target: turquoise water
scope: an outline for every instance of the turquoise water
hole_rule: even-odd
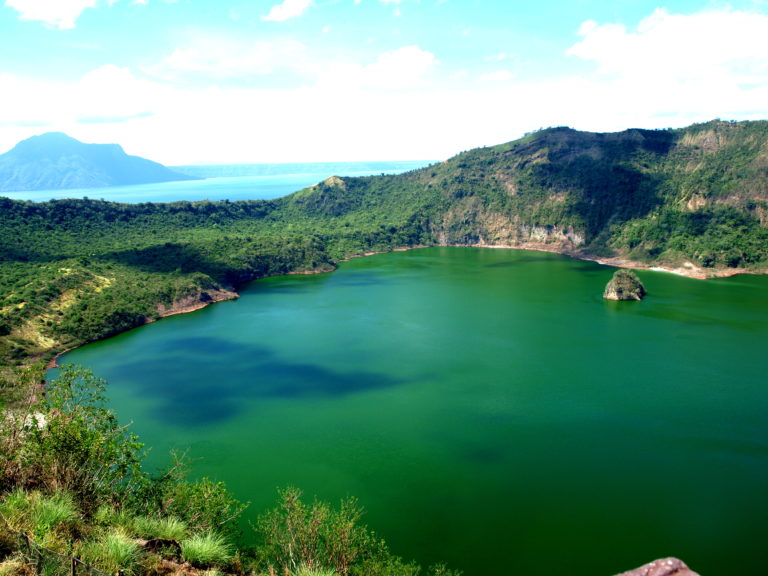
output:
[[[109,381],[109,396],[119,416],[152,448],[150,463],[165,463],[170,448],[189,448],[197,473],[225,480],[241,499],[251,501],[250,517],[274,505],[277,486],[296,485],[309,495],[333,501],[354,494],[367,510],[366,519],[400,555],[427,564],[441,560],[471,576],[496,574],[593,576],[621,572],[659,557],[676,555],[705,576],[764,574],[768,559],[764,533],[768,516],[768,395],[764,356],[768,341],[768,277],[743,276],[704,282],[656,272],[639,272],[650,294],[644,302],[605,302],[600,295],[614,269],[546,253],[487,249],[431,248],[351,260],[329,275],[275,277],[252,283],[238,301],[220,303],[192,314],[172,317],[69,353],[62,361],[88,366]]]
[[[175,169],[206,179],[139,185],[96,188],[38,191],[4,192],[4,196],[18,200],[46,201],[56,199],[86,197],[124,203],[192,201],[271,199],[281,197],[321,181],[333,175],[346,176],[361,176],[399,173],[425,166],[429,162],[404,161],[400,162],[367,162],[287,164],[262,164],[179,167]]]

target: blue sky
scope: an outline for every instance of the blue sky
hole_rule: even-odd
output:
[[[505,142],[542,127],[564,125],[591,131],[676,127],[711,119],[767,119],[768,111],[768,4],[763,0],[729,2],[621,0],[540,0],[536,2],[489,0],[0,0],[0,153],[33,134],[58,130],[87,142],[118,142],[129,152],[170,164],[197,163],[444,159],[466,149]]]

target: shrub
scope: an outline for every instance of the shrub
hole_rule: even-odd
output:
[[[164,473],[157,477],[146,478],[141,489],[135,492],[131,497],[132,506],[138,510],[148,510],[162,517],[175,517],[188,526],[193,526],[199,531],[213,531],[224,534],[228,537],[233,538],[239,535],[239,519],[249,504],[239,502],[226,487],[223,482],[216,482],[206,478],[195,481],[188,481],[189,464],[185,456],[172,453],[173,463]]]
[[[81,508],[87,513],[95,510],[101,503],[118,501],[142,479],[140,460],[141,445],[134,436],[118,425],[115,415],[105,407],[104,382],[85,370],[67,366],[61,370],[58,378],[48,384],[45,396],[38,408],[44,419],[44,424],[28,427],[19,448],[18,459],[25,464],[14,481],[17,486],[42,489],[47,491],[64,490],[70,493]]]
[[[417,566],[406,563],[390,553],[385,543],[360,522],[363,512],[354,498],[343,500],[335,511],[326,503],[316,501],[307,506],[301,499],[302,492],[294,487],[280,491],[280,501],[278,507],[260,517],[257,529],[262,542],[256,551],[264,570],[276,570],[281,573],[300,570],[323,570],[331,567],[338,576],[356,575],[375,576],[379,575],[396,576],[415,576],[419,571]]]

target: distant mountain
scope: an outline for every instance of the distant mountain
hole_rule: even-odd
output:
[[[89,144],[83,143],[62,133],[52,132],[30,138],[19,143],[10,151],[0,156],[0,191],[45,190],[81,188],[91,188],[198,179],[192,176],[173,171],[161,164],[139,157],[127,155],[118,144]]]

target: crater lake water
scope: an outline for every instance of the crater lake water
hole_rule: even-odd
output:
[[[119,417],[151,448],[150,465],[165,465],[171,448],[188,449],[197,475],[224,480],[240,499],[250,501],[249,519],[276,505],[276,487],[297,486],[308,496],[333,501],[354,494],[367,511],[365,519],[399,555],[426,565],[442,560],[467,575],[611,575],[672,554],[705,576],[765,574],[768,558],[765,534],[768,518],[768,396],[765,355],[768,344],[768,277],[747,276],[701,281],[650,271],[638,272],[650,295],[642,302],[607,302],[600,296],[614,269],[549,253],[471,248],[428,248],[355,259],[324,275],[272,277],[252,283],[237,301],[219,303],[194,313],[172,317],[70,352],[60,361],[86,366],[108,381],[108,396]]]

